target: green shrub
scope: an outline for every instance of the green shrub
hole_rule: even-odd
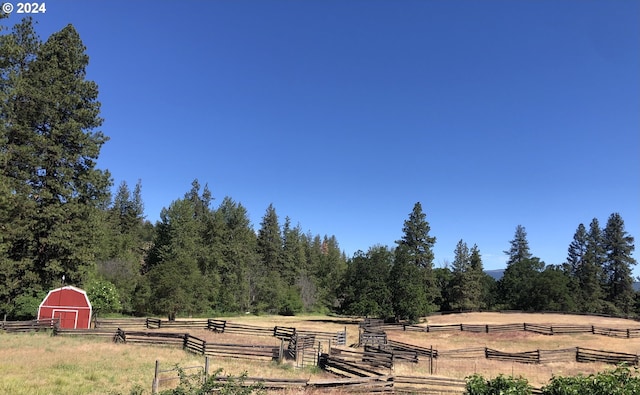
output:
[[[245,385],[247,374],[246,370],[240,377],[226,376],[225,381],[217,381],[223,369],[219,369],[214,373],[205,379],[202,372],[191,374],[186,374],[182,368],[176,366],[180,380],[179,385],[173,389],[160,392],[160,395],[204,395],[213,393],[221,395],[247,395],[256,394],[261,395],[266,394],[264,387],[261,383],[249,385]]]
[[[587,376],[580,375],[572,377],[553,377],[548,385],[542,388],[543,395],[580,395],[584,394],[595,395],[629,395],[640,394],[640,380],[637,367],[632,370],[626,366],[622,365],[613,370],[598,373]]]
[[[475,374],[475,375],[468,377],[466,386],[465,395],[525,395],[532,394],[532,387],[529,385],[527,380],[521,377],[516,377],[500,375],[493,379],[489,380],[485,380],[481,375]]]

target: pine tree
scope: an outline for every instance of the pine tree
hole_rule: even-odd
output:
[[[581,312],[601,313],[611,309],[605,308],[605,296],[603,287],[605,283],[604,272],[605,253],[603,245],[603,234],[596,217],[591,222],[586,237],[585,250],[579,272],[577,272],[578,282],[580,289],[580,297],[578,300],[578,307]]]
[[[282,254],[283,276],[285,283],[289,286],[293,286],[303,267],[300,261],[301,256],[301,250],[299,228],[291,228],[291,220],[287,215],[283,228],[282,235],[283,241]]]
[[[258,233],[258,242],[257,246],[264,269],[270,272],[276,272],[282,276],[283,263],[282,265],[282,240],[277,213],[272,204],[270,204],[266,211],[261,223],[261,227]]]
[[[470,251],[469,264],[469,269],[466,276],[466,290],[465,290],[469,303],[468,308],[472,310],[478,310],[485,307],[483,301],[487,292],[484,288],[484,277],[488,276],[484,272],[484,270],[481,255],[478,246],[474,244]]]
[[[450,308],[457,310],[480,310],[485,304],[483,301],[487,295],[484,289],[485,274],[483,268],[481,257],[478,247],[475,244],[470,251],[464,240],[460,240],[457,245],[454,251],[454,260],[452,266],[452,280],[450,286],[450,290],[452,302]]]
[[[540,273],[544,268],[544,263],[530,253],[529,248],[526,231],[523,226],[518,225],[515,232],[514,239],[510,241],[511,246],[508,251],[504,251],[509,257],[505,271],[503,276],[500,280],[498,285],[506,308],[513,309],[533,309],[531,295],[538,291],[534,287],[536,280]]]
[[[404,222],[402,239],[396,242],[398,246],[405,248],[406,252],[414,265],[421,269],[432,270],[434,255],[432,250],[436,241],[435,237],[429,236],[430,226],[426,219],[426,215],[422,209],[421,202],[416,202],[408,219]]]
[[[257,239],[257,250],[259,261],[257,265],[253,268],[254,272],[252,276],[254,283],[252,284],[254,297],[253,300],[255,310],[276,313],[280,310],[286,298],[286,293],[288,288],[283,278],[283,267],[282,240],[278,218],[275,208],[270,203],[262,220]]]
[[[437,238],[429,236],[430,227],[422,210],[421,204],[417,201],[403,227],[403,237],[397,242],[394,264],[391,274],[390,281],[392,285],[393,303],[396,318],[409,317],[413,320],[417,319],[418,314],[425,314],[435,308],[433,304],[438,293],[433,272],[433,263],[434,255],[432,249]],[[410,296],[415,298],[415,302],[409,302],[401,299]],[[407,276],[417,276],[417,279],[413,277],[407,279]]]
[[[580,223],[573,237],[573,240],[569,246],[567,260],[568,268],[568,272],[572,277],[577,277],[584,263],[584,258],[587,251],[587,231],[584,225]]]
[[[518,225],[515,232],[514,239],[510,241],[510,249],[503,252],[509,256],[507,265],[510,265],[514,263],[518,263],[526,259],[530,259],[532,256],[530,252],[527,238],[527,234],[525,229],[522,225]]]
[[[611,303],[620,311],[627,314],[632,311],[634,303],[634,295],[632,273],[632,267],[637,263],[632,256],[634,249],[634,238],[625,231],[624,222],[619,213],[614,213],[610,215],[603,233],[603,245],[606,256],[604,266],[607,277],[606,278],[607,292],[608,290],[607,300]]]
[[[59,285],[63,274],[70,284],[81,285],[95,269],[96,256],[99,252],[100,208],[105,206],[109,195],[110,177],[108,172],[97,169],[96,163],[101,147],[107,140],[106,136],[95,130],[103,123],[99,115],[98,89],[95,83],[85,79],[88,60],[84,46],[74,27],[69,25],[51,36],[42,44],[34,31],[31,19],[26,19],[9,34],[2,36],[0,44],[0,112],[2,149],[4,153],[0,167],[0,173],[10,196],[4,203],[3,224],[4,242],[8,257],[4,270],[13,271],[0,274],[5,289],[4,302],[8,303],[20,293],[29,293]]]
[[[420,317],[430,312],[432,308],[431,301],[427,300],[427,295],[424,289],[424,285],[423,276],[419,268],[415,265],[414,261],[406,248],[399,246],[395,250],[394,257],[394,261],[389,278],[389,287],[391,291],[391,298],[393,311],[396,321],[407,320],[414,322],[418,321]]]
[[[452,303],[452,308],[458,310],[468,310],[472,308],[470,299],[466,291],[468,290],[468,282],[467,280],[470,269],[470,253],[467,244],[461,239],[457,244],[454,253],[454,260],[452,266],[453,281],[451,285]]]
[[[116,289],[121,298],[120,303],[123,312],[132,313],[135,309],[133,300],[135,291],[142,279],[141,275],[146,252],[148,251],[151,237],[147,233],[147,226],[153,226],[144,222],[144,206],[142,200],[141,182],[139,180],[132,194],[126,182],[122,182],[118,188],[112,204],[104,213],[104,220],[102,226],[102,245],[97,261],[97,275],[101,278],[94,280],[98,282],[103,280],[111,283]]]
[[[256,236],[251,226],[247,211],[241,204],[235,202],[229,197],[225,197],[215,213],[215,220],[207,226],[210,236],[205,239],[210,241],[208,252],[210,256],[216,257],[215,262],[211,269],[219,279],[221,285],[215,299],[214,307],[217,311],[226,312],[248,311],[250,304],[250,268],[257,261],[256,246]]]
[[[147,258],[149,270],[147,275],[149,280],[151,297],[154,302],[152,307],[154,313],[167,314],[170,319],[174,319],[179,314],[197,314],[208,310],[212,307],[215,287],[219,285],[218,281],[212,284],[211,278],[205,274],[208,267],[205,236],[206,224],[211,218],[212,214],[208,205],[211,199],[206,186],[202,195],[199,192],[199,184],[194,181],[192,190],[182,199],[172,202],[169,208],[163,208],[160,214],[160,221],[157,225],[157,232],[153,247]]]

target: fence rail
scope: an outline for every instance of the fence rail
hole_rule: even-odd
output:
[[[380,331],[397,330],[421,332],[431,333],[436,332],[453,332],[460,331],[474,333],[495,333],[519,331],[529,332],[546,335],[580,334],[589,333],[596,335],[600,335],[619,338],[640,338],[640,328],[608,328],[591,325],[549,325],[526,323],[514,323],[512,324],[501,324],[497,325],[487,324],[455,324],[433,325],[396,325],[364,326],[362,328],[370,328]]]
[[[130,329],[139,329],[148,328],[147,323],[147,318],[97,318],[93,320],[95,330],[96,329],[103,329],[105,330],[110,329],[115,330],[119,328]]]
[[[637,354],[632,354],[616,352],[597,350],[578,347],[577,350],[576,360],[579,362],[601,362],[613,364],[626,363],[634,365],[638,365],[639,359]]]
[[[116,334],[116,330],[108,329],[97,329],[93,328],[89,329],[70,329],[64,328],[54,327],[53,334],[57,336],[90,336],[108,338],[113,338]]]
[[[54,318],[52,319],[40,319],[25,321],[2,321],[1,326],[2,330],[6,332],[28,332],[46,330],[51,330],[59,325],[59,318]]]

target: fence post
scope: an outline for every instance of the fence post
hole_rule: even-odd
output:
[[[209,356],[205,356],[205,373],[204,371],[205,378],[205,382],[208,379],[209,375],[209,366],[210,368],[209,360]]]
[[[278,359],[278,363],[282,363],[284,351],[284,340],[285,339],[281,338],[281,343],[280,343]]]
[[[432,376],[433,372],[433,347],[431,344],[430,349],[430,353],[429,365],[430,373]]]
[[[158,377],[159,371],[159,360],[156,360],[155,364],[155,368],[154,379],[152,385],[152,395],[154,395],[158,393],[159,381]]]

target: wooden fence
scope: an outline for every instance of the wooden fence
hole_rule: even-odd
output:
[[[579,334],[590,333],[596,335],[601,335],[619,338],[640,338],[640,328],[631,328],[625,329],[600,327],[592,325],[548,325],[524,323],[516,323],[514,324],[502,324],[498,325],[484,324],[457,324],[435,325],[387,325],[374,327],[377,329],[413,331],[430,333],[437,332],[444,332],[459,331],[475,333],[497,333],[519,331],[523,331],[546,335]]]
[[[577,347],[576,361],[581,362],[601,362],[613,364],[625,363],[638,366],[639,361],[638,354],[631,354],[598,350]]]
[[[370,345],[378,346],[386,344],[388,340],[386,332],[381,330],[377,327],[373,328],[369,326],[368,328],[360,329],[359,332],[359,336],[358,347],[364,347]]]
[[[320,350],[320,346],[316,346],[315,335],[302,335],[298,333],[290,339],[287,352],[289,358],[295,360],[297,367],[312,366],[317,366],[318,356]]]
[[[1,329],[7,332],[29,332],[45,330],[52,330],[59,325],[59,318],[53,319],[46,319],[23,321],[1,321]]]
[[[117,330],[109,329],[97,329],[93,328],[89,329],[72,329],[60,328],[56,326],[53,330],[53,335],[58,336],[91,336],[107,338],[114,338],[117,334]]]
[[[171,328],[196,329],[207,329],[208,325],[208,319],[200,319],[178,320],[164,320],[157,318],[146,318],[146,326],[148,329]]]
[[[125,331],[119,328],[114,335],[114,342],[161,345],[180,346],[186,350],[199,355],[264,360],[273,360],[282,359],[284,355],[281,347],[270,345],[242,344],[215,343],[193,336],[188,333],[177,333],[150,331]]]
[[[147,323],[147,318],[95,318],[93,321],[93,327],[96,329],[101,329],[105,330],[110,329],[114,331],[119,328],[134,330],[135,329],[139,330],[141,329],[148,328]]]
[[[464,394],[466,384],[464,380],[433,376],[426,377],[408,376],[382,375],[377,374],[369,376],[365,376],[323,379],[311,379],[246,377],[240,383],[237,378],[232,378],[222,375],[215,378],[216,382],[224,384],[233,379],[236,384],[247,386],[259,384],[263,388],[267,390],[277,390],[284,391],[294,389],[303,390],[325,390],[338,389],[352,393],[413,393],[436,394]],[[154,378],[152,384],[152,394],[157,394],[161,385],[166,388],[168,382],[177,382],[179,378],[177,368],[161,369],[158,361],[156,361]],[[184,367],[180,368],[187,373],[195,372],[193,377],[205,379],[209,376],[209,358],[205,357],[205,365]]]
[[[385,354],[373,352],[360,352],[351,350],[334,348],[331,353],[322,353],[319,357],[318,366],[323,369],[339,376],[351,378],[360,377],[370,377],[383,376],[384,374],[379,369],[390,369],[392,366],[392,358],[390,354]]]

